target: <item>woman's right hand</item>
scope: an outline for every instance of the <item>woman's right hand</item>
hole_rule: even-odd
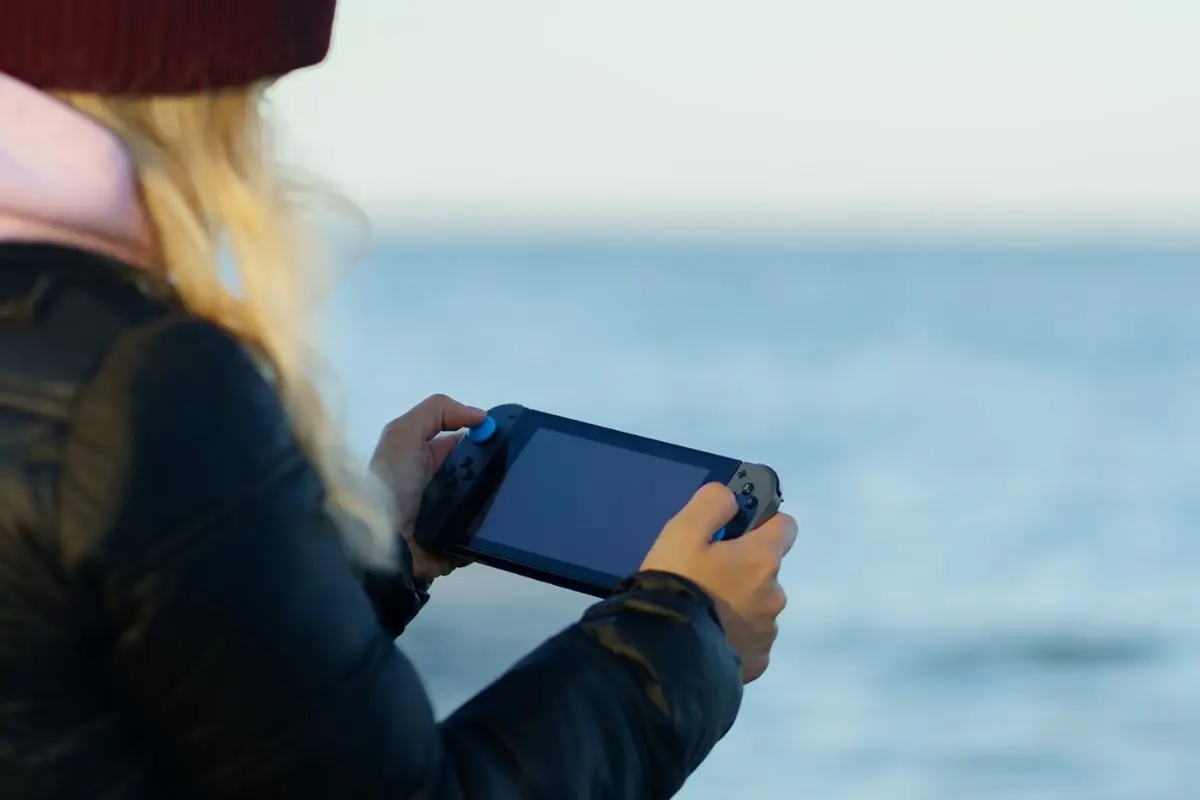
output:
[[[732,519],[737,511],[736,497],[725,485],[714,483],[701,487],[686,506],[666,525],[642,564],[640,569],[673,573],[694,581],[711,596],[727,637],[742,661],[742,680],[747,683],[759,678],[768,667],[770,652],[778,633],[777,619],[786,605],[786,597],[778,579],[782,559],[791,549],[797,536],[797,522],[789,515],[779,512],[761,526],[734,540],[713,542],[714,534]]]

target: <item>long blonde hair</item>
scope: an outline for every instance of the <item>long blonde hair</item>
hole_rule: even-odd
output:
[[[353,558],[366,566],[384,568],[394,566],[395,543],[390,491],[351,456],[321,390],[320,313],[331,275],[302,213],[300,186],[289,181],[277,164],[263,108],[266,84],[185,96],[123,97],[60,93],[62,99],[112,130],[128,147],[157,244],[159,263],[191,311],[227,329],[263,358],[282,398],[298,438],[326,482],[329,510],[335,514]],[[238,292],[222,281],[222,254],[226,245],[236,271]]]

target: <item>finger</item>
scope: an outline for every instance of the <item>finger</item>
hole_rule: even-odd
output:
[[[689,502],[670,522],[670,526],[709,543],[717,531],[731,520],[737,512],[738,508],[736,498],[726,485],[716,483],[710,483],[701,487],[693,496]]]
[[[780,558],[785,557],[794,545],[798,534],[798,526],[795,519],[786,513],[777,513],[761,526],[748,532],[740,538],[748,542],[769,542]]]
[[[462,439],[462,434],[451,434],[447,435],[437,436],[430,441],[429,448],[433,464],[433,472],[439,470],[451,453]]]
[[[757,680],[763,676],[769,666],[770,660],[770,652],[769,651],[753,656],[743,663],[742,674],[743,683],[748,684]]]
[[[456,566],[447,559],[441,556],[432,556],[428,558],[427,563],[434,574],[435,578],[445,577],[454,571]]]
[[[481,424],[487,416],[484,410],[465,405],[443,394],[434,394],[424,400],[393,423],[407,434],[418,438],[422,442],[428,441],[440,433]]]
[[[784,513],[778,513],[768,523],[774,528],[773,533],[781,558],[787,555],[793,547],[798,536],[798,524],[792,516]]]
[[[770,590],[767,609],[773,619],[777,620],[787,607],[788,599],[786,592],[777,580]]]

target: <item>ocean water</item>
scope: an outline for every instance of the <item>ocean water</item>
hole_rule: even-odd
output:
[[[513,401],[776,466],[802,531],[782,574],[790,599],[772,668],[747,691],[739,722],[680,794],[692,800],[711,798],[1193,800],[1200,790],[1200,252],[1153,250],[889,250],[884,248],[551,246],[537,247],[398,246],[383,244],[341,284],[331,336],[355,445],[368,449],[382,423],[434,390],[483,406]],[[418,665],[441,715],[448,713],[537,643],[578,617],[587,598],[473,566],[439,583],[433,601],[399,644]]]

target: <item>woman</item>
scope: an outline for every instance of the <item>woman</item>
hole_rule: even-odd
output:
[[[450,566],[407,541],[423,486],[455,440],[437,435],[480,422],[482,412],[436,395],[387,427],[370,470],[353,464],[321,404],[315,376],[313,301],[321,286],[290,189],[274,169],[259,107],[265,83],[324,58],[332,26],[333,0],[6,0],[0,13],[0,443],[0,798],[106,797],[650,798],[671,796],[734,722],[743,684],[764,671],[784,599],[775,576],[796,529],[785,514],[740,541],[711,544],[712,534],[733,514],[733,498],[723,487],[706,487],[664,530],[640,573],[439,725],[414,669],[392,642],[424,602],[427,583]],[[221,283],[218,251],[227,242],[239,272],[239,294]]]

